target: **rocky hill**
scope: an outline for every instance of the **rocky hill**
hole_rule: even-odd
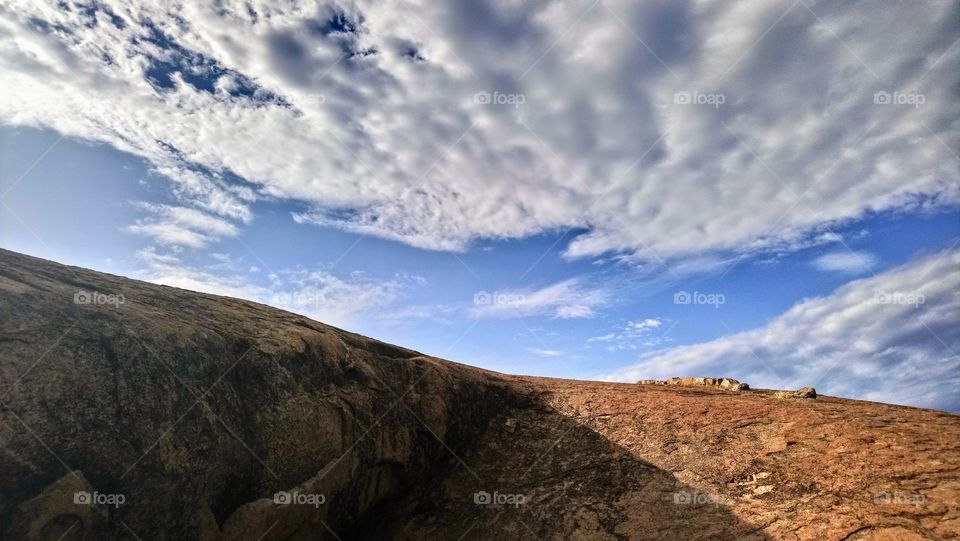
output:
[[[960,417],[942,412],[825,397],[806,399],[766,391],[703,385],[619,384],[507,376],[427,356],[255,303],[165,287],[61,265],[0,249],[0,539],[287,540],[457,540],[772,539],[895,540],[960,538]]]

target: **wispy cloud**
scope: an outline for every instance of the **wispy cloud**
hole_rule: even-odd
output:
[[[860,274],[870,272],[873,267],[877,264],[878,260],[877,256],[869,252],[861,251],[856,252],[850,251],[844,252],[837,252],[825,254],[817,258],[813,262],[813,266],[817,269],[822,271],[837,272],[848,274]]]
[[[594,315],[596,309],[608,302],[608,293],[602,289],[585,286],[580,279],[572,278],[535,290],[510,290],[491,292],[480,292],[474,297],[475,304],[470,311],[472,317],[487,318],[511,318],[537,316],[547,316],[559,319],[588,318]]]
[[[960,411],[960,401],[956,391],[960,382],[960,327],[957,323],[960,305],[960,251],[947,251],[921,258],[877,276],[850,282],[827,296],[805,300],[763,327],[699,344],[674,348],[601,377],[608,380],[629,381],[645,378],[696,375],[736,377],[758,387],[791,388],[810,385],[827,394]]]
[[[563,355],[563,352],[558,350],[549,349],[529,348],[527,351],[536,355],[544,357],[558,357]]]
[[[360,317],[373,318],[392,305],[408,291],[423,284],[417,277],[398,276],[390,280],[375,280],[358,273],[352,273],[345,277],[335,275],[323,270],[309,270],[304,268],[282,269],[269,275],[269,284],[251,282],[250,274],[243,272],[225,272],[220,263],[204,267],[186,264],[177,256],[158,252],[154,247],[138,251],[138,257],[146,266],[140,273],[143,279],[155,283],[197,291],[247,299],[295,312],[332,325],[345,326],[357,323]]]
[[[663,329],[664,320],[659,318],[648,318],[637,321],[629,321],[614,332],[586,339],[588,343],[601,343],[608,351],[640,350],[638,349],[657,347],[672,340],[665,335],[670,328]]]
[[[238,227],[226,220],[193,208],[141,203],[137,206],[148,211],[153,216],[136,221],[137,223],[128,227],[131,232],[149,237],[160,244],[201,248],[223,237],[235,236],[239,232]]]

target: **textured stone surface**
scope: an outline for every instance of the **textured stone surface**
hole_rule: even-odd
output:
[[[673,377],[666,380],[660,380],[646,379],[638,381],[637,384],[650,385],[670,385],[693,386],[712,386],[731,391],[739,392],[749,390],[749,385],[730,378],[694,377]]]
[[[455,539],[952,539],[960,532],[960,418],[946,413],[824,397],[813,400],[776,400],[774,391],[728,392],[721,377],[713,385],[635,385],[506,376],[426,356],[254,303],[157,286],[0,251],[0,539],[343,539]],[[75,303],[78,291],[122,296],[123,304]],[[75,503],[79,492],[125,498],[121,505]]]

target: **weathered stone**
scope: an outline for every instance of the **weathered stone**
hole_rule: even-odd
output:
[[[726,390],[735,391],[742,391],[749,390],[749,385],[730,378],[694,377],[672,377],[663,382],[659,382],[660,384],[690,386],[704,386],[719,387]],[[642,380],[637,383],[653,384],[658,380]]]
[[[107,508],[92,501],[95,491],[80,471],[74,471],[65,475],[44,489],[36,496],[17,505],[14,512],[8,538],[35,541],[55,540],[60,539],[81,541],[101,539],[106,535]]]
[[[259,304],[154,285],[60,265],[0,250],[0,380],[7,382],[0,417],[0,539],[199,539],[206,541],[485,539],[834,539],[923,532],[928,538],[953,539],[960,523],[960,417],[939,412],[832,398],[820,401],[768,400],[765,392],[738,394],[668,387],[649,393],[623,384],[500,375],[379,342]],[[126,503],[115,507],[73,504],[76,492],[126,495]],[[118,307],[73,302],[78,289],[124,295]],[[719,391],[744,385],[728,378],[671,378],[671,385],[712,385]],[[875,494],[896,494],[887,504]]]
[[[804,387],[796,391],[780,390],[774,392],[774,397],[780,399],[815,399],[817,396],[815,389],[811,387]]]

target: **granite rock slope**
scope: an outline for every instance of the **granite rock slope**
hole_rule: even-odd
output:
[[[960,418],[947,413],[818,396],[816,400],[778,400],[769,392],[734,393],[709,386],[636,385],[507,376],[427,356],[255,303],[165,287],[67,266],[0,250],[0,539],[156,539],[160,540],[443,539],[952,539],[960,535]]]

